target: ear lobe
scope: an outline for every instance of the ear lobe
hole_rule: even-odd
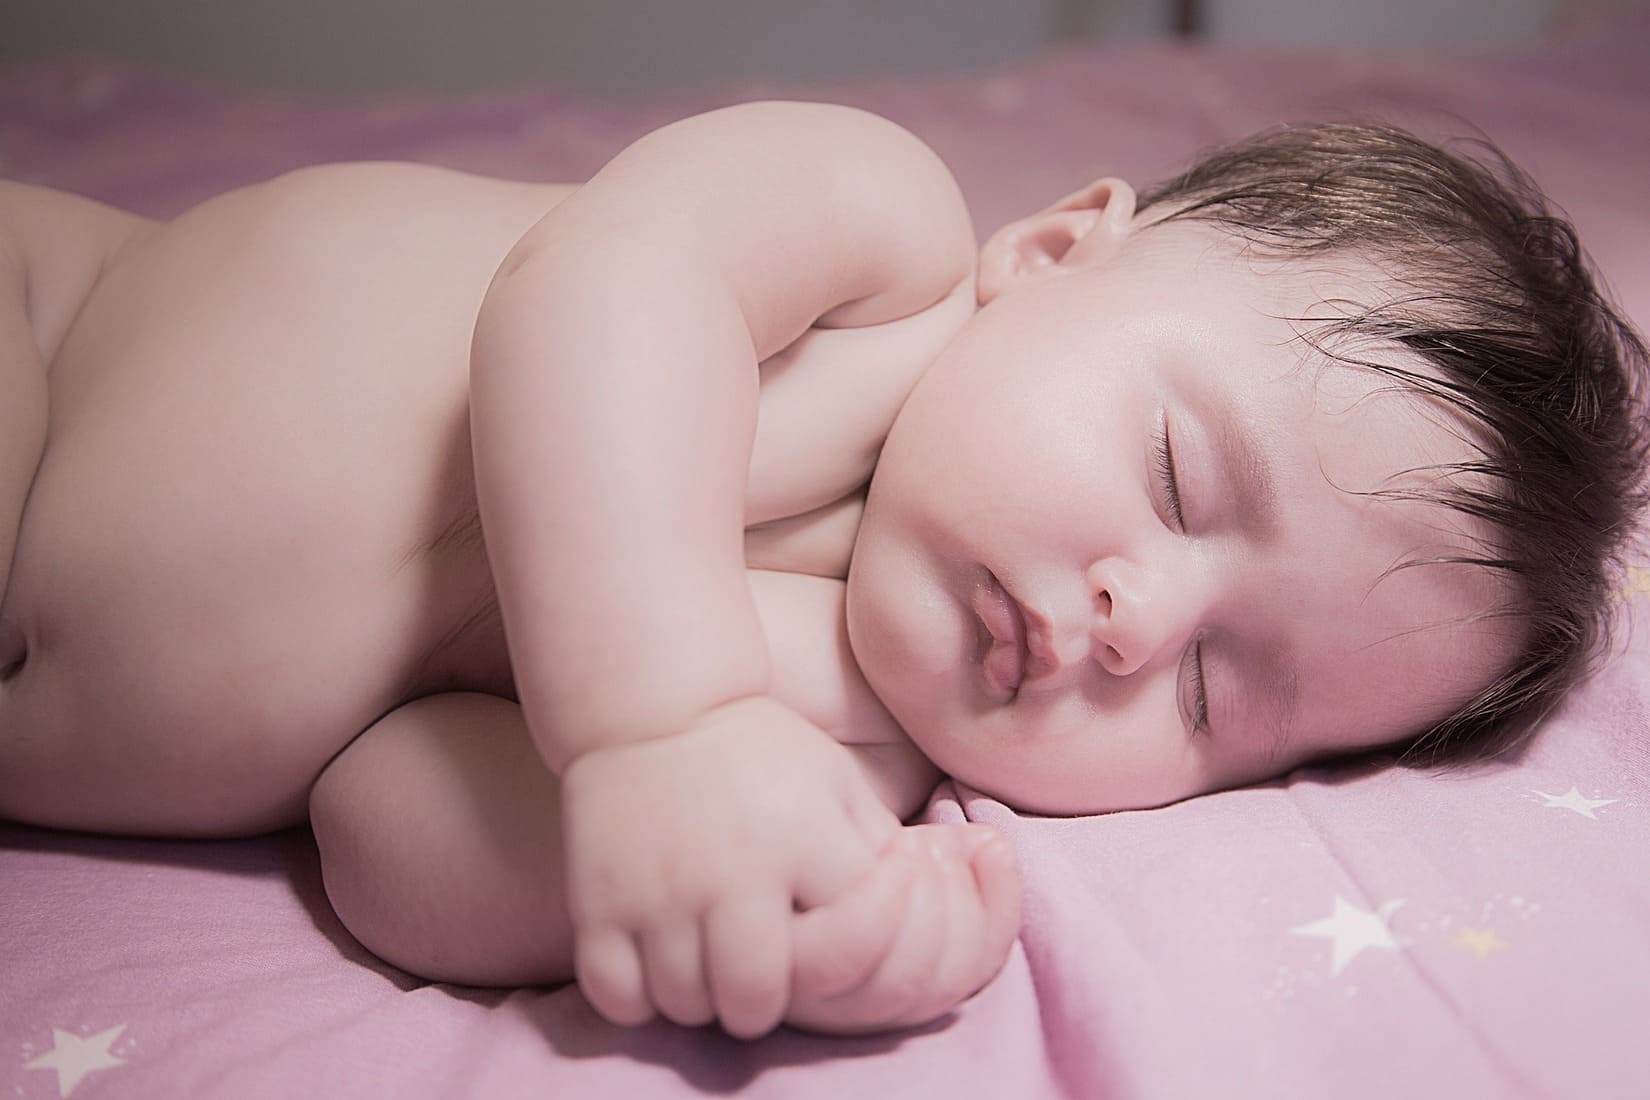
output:
[[[1133,224],[1135,192],[1125,181],[1109,177],[1097,180],[1033,215],[1009,223],[990,236],[981,252],[977,276],[977,300],[983,306],[1022,280],[1057,270],[1108,259],[1128,236]]]

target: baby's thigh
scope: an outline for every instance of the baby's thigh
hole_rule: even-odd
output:
[[[310,810],[329,898],[343,923],[366,947],[385,960],[425,978],[476,985],[526,985],[565,981],[571,977],[571,931],[564,902],[558,783],[539,758],[529,738],[517,704],[487,694],[453,693],[424,697],[395,709],[359,736],[324,770],[311,795]]]

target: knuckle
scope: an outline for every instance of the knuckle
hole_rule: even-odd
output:
[[[637,999],[633,1001],[627,1001],[606,1013],[606,1018],[616,1025],[626,1027],[640,1027],[653,1021],[657,1017],[653,1007],[643,999]]]
[[[782,997],[770,996],[728,1006],[720,1012],[719,1016],[723,1029],[735,1038],[746,1039],[758,1038],[773,1030],[781,1020],[784,1006]]]
[[[592,936],[578,944],[575,953],[575,976],[582,994],[595,1010],[607,1020],[621,1026],[632,1026],[647,1022],[653,1017],[653,1010],[641,985],[632,947],[614,936]]]
[[[782,995],[783,985],[776,974],[765,971],[761,972],[746,971],[729,976],[724,985],[724,996],[728,1005],[737,1006],[766,1005]]]
[[[599,1014],[615,1025],[629,1027],[638,1026],[650,1022],[655,1016],[654,1007],[638,990],[606,985],[599,982],[588,983],[581,981],[580,988],[586,999]]]
[[[716,1018],[715,1013],[706,998],[673,998],[667,1005],[661,997],[658,1007],[659,1013],[672,1022],[684,1027],[699,1027],[709,1024]]]
[[[715,1015],[725,1031],[737,1038],[754,1038],[773,1030],[781,1018],[788,991],[786,981],[778,974],[741,968],[740,972],[718,975]]]
[[[880,999],[890,1006],[897,1014],[902,1015],[913,1007],[927,1000],[933,993],[933,988],[927,976],[910,970],[902,970],[887,975],[878,983]]]
[[[830,996],[844,992],[862,980],[867,964],[863,952],[855,951],[843,944],[832,944],[810,953],[807,958],[798,959],[796,979],[799,988],[821,996]]]
[[[675,1023],[689,1027],[703,1025],[715,1017],[704,990],[685,980],[664,981],[655,978],[649,980],[649,997],[658,1014]]]

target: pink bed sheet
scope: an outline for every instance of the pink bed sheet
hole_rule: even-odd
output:
[[[754,1045],[662,1025],[626,1032],[602,1025],[574,990],[483,991],[423,983],[369,958],[329,913],[307,832],[228,843],[164,843],[80,837],[0,825],[0,1092],[21,1098],[166,1096],[625,1097],[978,1097],[1643,1097],[1650,1078],[1650,641],[1624,628],[1621,656],[1554,718],[1520,761],[1444,778],[1358,767],[1301,770],[1278,782],[1151,811],[1072,820],[1033,819],[949,784],[935,795],[931,817],[990,821],[1014,838],[1028,899],[1021,940],[1000,979],[948,1020],[914,1035],[834,1041],[782,1032]],[[522,178],[579,179],[643,129],[715,103],[776,93],[857,103],[892,116],[928,138],[954,166],[985,230],[1104,171],[1144,179],[1201,146],[1285,118],[1380,113],[1436,132],[1478,126],[1525,164],[1573,215],[1630,314],[1650,325],[1650,49],[1650,17],[1626,17],[1525,54],[1466,58],[1148,48],[1067,51],[971,78],[801,88],[749,87],[620,109],[531,90],[459,102],[308,103],[236,97],[84,59],[0,70],[0,175],[64,186],[157,215],[291,166],[327,159],[408,158]],[[1632,571],[1620,602],[1624,625],[1650,601],[1650,568]]]

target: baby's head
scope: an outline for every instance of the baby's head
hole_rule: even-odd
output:
[[[1617,556],[1643,497],[1642,344],[1600,296],[1568,224],[1552,216],[1533,185],[1496,155],[1482,165],[1387,127],[1336,125],[1270,131],[1206,157],[1188,172],[1137,195],[1121,181],[1102,180],[996,233],[980,253],[979,311],[919,383],[891,432],[872,487],[849,581],[849,636],[872,685],[927,755],[956,777],[1023,808],[1062,813],[1141,807],[1271,777],[1305,761],[1382,748],[1429,766],[1491,754],[1518,743],[1600,652]]]

